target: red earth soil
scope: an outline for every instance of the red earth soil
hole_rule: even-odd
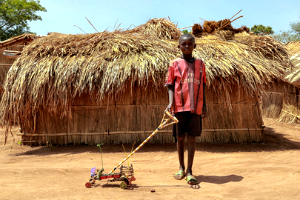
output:
[[[134,154],[129,161],[134,167],[136,180],[130,189],[122,190],[119,181],[111,182],[107,179],[96,182],[92,188],[86,188],[85,183],[90,179],[90,171],[92,167],[102,168],[101,156],[98,146],[34,147],[19,145],[20,138],[9,136],[7,144],[3,146],[4,138],[4,129],[0,129],[0,199],[115,199],[173,199],[267,199],[300,199],[300,125],[293,125],[283,124],[271,119],[264,119],[265,127],[265,142],[256,144],[197,144],[193,172],[200,184],[193,187],[189,186],[185,179],[178,181],[171,176],[178,170],[178,161],[175,143],[171,144],[147,144]],[[122,145],[103,145],[102,149],[103,153],[103,167],[107,173],[126,157]],[[125,145],[127,155],[132,149],[132,145]],[[18,132],[18,127],[14,127],[13,133]],[[156,192],[151,192],[152,188]]]

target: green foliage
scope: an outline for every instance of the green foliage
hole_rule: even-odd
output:
[[[294,22],[290,23],[291,30],[289,31],[280,31],[280,33],[281,34],[277,35],[272,36],[277,40],[282,42],[285,43],[293,41],[300,41],[300,21],[298,22]]]
[[[265,27],[264,25],[254,25],[251,29],[251,30],[254,34],[259,35],[259,34],[262,35],[269,35],[274,33],[275,32],[271,29],[273,28],[269,26]]]
[[[191,34],[191,30],[190,32],[187,30],[185,30],[181,31],[185,34]]]
[[[41,11],[46,12],[46,9],[42,6],[40,5],[40,1],[38,0],[0,0],[0,41],[2,41],[14,36],[30,32],[28,24],[31,21],[42,20],[41,16],[34,14],[38,11]]]
[[[294,22],[290,23],[291,28],[295,33],[300,34],[300,21],[298,22]]]

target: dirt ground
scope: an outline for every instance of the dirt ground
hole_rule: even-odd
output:
[[[147,144],[131,157],[130,162],[134,166],[136,180],[131,188],[126,190],[120,189],[120,182],[108,182],[109,179],[96,181],[95,186],[91,188],[86,188],[85,184],[89,179],[91,167],[102,168],[101,157],[99,148],[94,146],[41,147],[33,147],[18,145],[19,138],[15,135],[15,142],[9,136],[7,144],[3,147],[3,128],[0,132],[0,199],[115,199],[173,199],[268,199],[300,199],[300,125],[281,124],[272,119],[264,119],[266,128],[265,133],[266,142],[258,144],[198,144],[194,164],[193,171],[200,184],[193,187],[189,186],[185,180],[175,180],[172,176],[178,169],[178,162],[175,144],[159,145]],[[122,145],[104,145],[102,149],[103,153],[103,164],[106,174],[126,157]],[[127,153],[131,151],[132,145],[125,145]],[[155,188],[155,192],[150,191]],[[15,132],[19,129],[15,128]]]

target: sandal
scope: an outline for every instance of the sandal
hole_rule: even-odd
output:
[[[187,181],[187,183],[190,185],[197,185],[198,183],[198,182],[194,176],[192,175],[187,175],[187,179],[186,177]]]
[[[178,170],[180,171],[176,173],[173,177],[177,180],[182,180],[185,176],[185,172],[182,170]]]

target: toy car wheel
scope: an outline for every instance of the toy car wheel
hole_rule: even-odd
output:
[[[91,188],[91,184],[92,183],[88,182],[85,184],[86,188]]]
[[[128,189],[127,188],[129,184],[129,181],[126,179],[125,179],[121,182],[120,187],[120,188],[124,189]]]

